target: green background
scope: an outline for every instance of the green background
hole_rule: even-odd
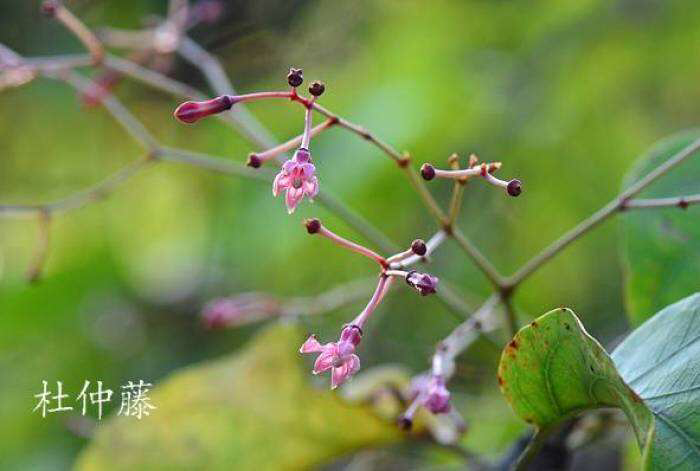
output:
[[[231,2],[223,22],[194,30],[193,36],[221,58],[240,92],[283,88],[288,66],[303,66],[306,80],[323,79],[328,87],[321,103],[412,154],[417,165],[427,160],[441,166],[452,151],[504,162],[500,175],[522,179],[525,192],[516,200],[477,182],[466,190],[460,226],[505,274],[513,271],[546,244],[613,197],[635,158],[666,134],[698,125],[700,4],[692,1],[504,1]],[[51,252],[43,281],[29,286],[23,278],[37,237],[36,221],[0,219],[0,467],[10,469],[54,469],[70,465],[87,441],[66,431],[66,414],[41,418],[31,411],[42,380],[60,381],[75,396],[86,380],[100,380],[113,389],[133,378],[156,382],[177,368],[237,350],[258,327],[211,333],[200,328],[198,311],[209,298],[253,289],[283,296],[316,294],[341,282],[374,273],[369,262],[307,235],[300,223],[306,217],[318,217],[339,233],[357,239],[352,230],[317,205],[303,204],[293,216],[287,216],[281,200],[272,198],[268,186],[165,163],[144,171],[106,201],[57,218],[52,227]],[[0,195],[4,204],[53,200],[92,184],[140,156],[140,150],[103,110],[83,107],[73,91],[61,83],[40,79],[26,86],[0,93]],[[573,308],[594,336],[609,346],[627,329],[617,223],[609,222],[568,249],[525,283],[514,299],[520,315],[529,319],[561,304]],[[432,235],[433,222],[393,162],[358,138],[335,128],[311,143],[322,188],[344,200],[401,245]],[[364,366],[400,362],[416,373],[426,368],[434,344],[459,322],[435,298],[418,299],[400,286],[371,320],[360,352]],[[480,344],[461,363],[451,387],[461,410],[484,428],[469,439],[474,448],[496,454],[505,449],[521,427],[497,391],[495,374],[498,352]],[[244,161],[252,147],[215,119],[185,128],[170,117],[179,100],[126,81],[116,93],[162,142]],[[81,51],[80,45],[59,26],[40,16],[37,2],[4,1],[0,18],[0,41],[27,56]],[[91,26],[139,27],[145,15],[164,12],[164,2],[130,1],[111,2],[79,1],[72,9]],[[487,282],[450,241],[435,255],[432,270],[470,301],[489,294]],[[280,140],[299,133],[303,127],[301,108],[284,103],[260,103],[250,108]],[[304,321],[304,329],[329,339],[361,308],[361,304]],[[206,89],[197,71],[176,60],[174,77]],[[452,185],[434,180],[429,188],[446,205]],[[419,463],[437,459],[428,451],[417,450]],[[697,207],[688,209],[687,217],[698,217]]]

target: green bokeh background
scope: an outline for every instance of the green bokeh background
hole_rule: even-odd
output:
[[[525,192],[515,200],[479,183],[468,186],[459,225],[504,273],[511,273],[546,244],[613,197],[633,160],[661,136],[699,124],[700,4],[689,0],[410,1],[304,2],[267,1],[227,3],[227,16],[216,25],[194,29],[193,36],[221,58],[236,87],[242,92],[281,88],[289,65],[304,67],[306,79],[323,79],[328,86],[321,103],[412,154],[415,166],[427,160],[441,166],[452,152],[503,161],[502,176],[521,178]],[[38,235],[34,219],[0,219],[0,469],[55,469],[68,466],[87,441],[67,431],[65,414],[42,419],[31,411],[42,380],[62,380],[67,391],[76,395],[85,380],[101,380],[114,389],[132,379],[156,381],[177,368],[238,349],[257,327],[212,333],[199,328],[198,309],[211,297],[258,289],[281,296],[315,294],[338,283],[374,273],[367,261],[307,235],[300,224],[304,217],[318,217],[339,233],[357,239],[351,229],[317,205],[304,204],[288,217],[280,199],[272,199],[268,186],[167,163],[147,169],[107,200],[54,219],[46,277],[34,286],[23,279]],[[93,184],[140,156],[140,149],[103,110],[83,107],[73,91],[63,84],[41,78],[28,85],[0,93],[0,196],[4,204],[49,201]],[[526,282],[515,297],[517,310],[526,319],[563,304],[574,309],[594,336],[609,344],[626,330],[616,222],[609,222],[572,246]],[[434,224],[399,171],[382,153],[354,136],[335,128],[312,142],[322,188],[345,201],[401,245],[432,235]],[[436,342],[459,322],[434,298],[417,299],[401,287],[381,306],[362,343],[363,366],[400,362],[417,372],[424,369]],[[162,142],[243,161],[252,147],[215,119],[186,128],[170,117],[179,100],[128,81],[116,93]],[[40,16],[37,1],[3,0],[0,18],[0,42],[28,56],[82,51],[79,44],[59,26]],[[496,353],[482,345],[464,359],[454,386],[457,405],[478,422],[473,403],[492,421],[512,420],[495,387]],[[165,1],[69,1],[90,26],[140,27],[144,15],[164,13]],[[470,301],[488,295],[488,283],[449,241],[434,257],[433,271]],[[303,124],[299,106],[261,102],[250,109],[280,140],[299,133]],[[518,430],[485,423],[484,432],[472,445],[492,453],[503,451]],[[360,305],[304,321],[323,338],[335,337],[339,326],[360,309]],[[176,60],[173,76],[207,90],[198,72]],[[444,205],[448,201],[451,185],[434,180],[429,187]]]

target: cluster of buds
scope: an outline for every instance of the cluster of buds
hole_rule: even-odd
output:
[[[339,341],[322,345],[312,334],[300,349],[300,353],[319,353],[312,372],[316,374],[332,369],[331,376],[331,387],[334,388],[351,378],[359,369],[360,363],[355,351],[362,337],[364,325],[380,303],[395,278],[404,278],[406,282],[424,296],[436,292],[438,282],[438,278],[428,274],[396,269],[400,263],[407,264],[421,259],[428,254],[428,245],[420,239],[415,240],[407,250],[386,258],[368,248],[339,236],[327,228],[317,219],[305,220],[305,226],[309,234],[317,234],[330,240],[337,245],[375,261],[380,267],[379,279],[376,290],[365,308],[348,324],[342,329]]]
[[[522,184],[520,180],[514,179],[506,181],[497,178],[492,174],[501,168],[501,162],[481,163],[480,165],[476,156],[472,154],[469,160],[469,167],[465,169],[451,170],[437,169],[428,163],[424,163],[421,168],[421,174],[424,179],[429,181],[435,178],[441,178],[457,180],[464,182],[473,177],[481,177],[486,181],[491,184],[505,189],[508,195],[515,197],[519,196],[522,191]]]
[[[190,101],[183,103],[176,108],[174,115],[180,121],[191,124],[205,117],[224,112],[232,108],[235,104],[273,98],[284,98],[301,103],[305,108],[304,130],[300,138],[289,141],[294,143],[299,142],[299,146],[295,151],[291,159],[284,162],[272,185],[272,192],[275,197],[284,191],[286,208],[292,214],[305,196],[311,201],[317,195],[319,188],[310,150],[310,141],[314,135],[329,125],[326,125],[312,130],[312,113],[316,99],[324,93],[325,85],[319,81],[312,82],[308,89],[311,98],[301,97],[296,90],[304,81],[302,69],[291,68],[287,76],[287,81],[291,88],[290,91],[257,92],[245,95],[224,95],[205,101]],[[249,155],[247,165],[253,168],[259,168],[267,161],[280,155],[287,150],[288,143],[271,149]]]

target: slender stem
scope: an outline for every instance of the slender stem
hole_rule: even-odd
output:
[[[284,143],[261,152],[252,153],[263,162],[296,148],[301,144],[302,144],[303,134],[291,139]],[[315,137],[325,130],[333,126],[335,122],[329,119],[312,128],[309,133],[311,138]]]
[[[393,270],[389,269],[391,270],[385,270],[384,273],[385,275],[389,276],[406,278],[408,274],[408,272],[401,270]]]
[[[325,292],[313,296],[293,298],[283,303],[281,310],[281,315],[285,316],[318,315],[333,311],[337,309],[355,302],[365,297],[367,293],[376,282],[376,277],[365,279],[355,280],[338,285]]]
[[[459,229],[455,227],[452,229],[451,236],[481,270],[496,289],[502,291],[505,281],[492,264],[488,260]]]
[[[381,273],[375,292],[365,308],[363,310],[351,323],[352,324],[362,328],[364,324],[380,303],[392,283],[392,278]]]
[[[700,194],[696,194],[692,195],[689,195],[677,197],[673,197],[653,199],[634,199],[626,201],[621,207],[620,209],[650,209],[666,207],[676,207],[684,209],[691,205],[700,203]]]
[[[108,94],[101,98],[101,102],[115,119],[125,130],[128,134],[136,140],[147,150],[151,152],[156,152],[159,148],[159,143],[139,120],[132,115],[114,95]],[[75,72],[68,71],[58,76],[81,93],[86,93],[90,91],[94,83],[90,80]]]
[[[457,219],[460,209],[463,196],[466,179],[457,179],[454,183],[448,214],[448,223],[451,228],[454,225]],[[460,170],[458,154],[452,154],[447,161],[453,170]]]
[[[513,467],[514,471],[526,471],[532,461],[537,455],[551,433],[551,429],[543,428],[537,428],[531,440],[521,454]]]
[[[531,259],[514,274],[506,280],[506,285],[513,289],[545,263],[556,255],[571,243],[624,207],[628,201],[666,173],[700,150],[700,139],[697,139],[654,169],[644,177],[633,184],[600,209],[556,240]]]
[[[518,326],[517,317],[513,306],[512,297],[506,292],[500,293],[502,304],[503,302],[504,307],[504,311],[507,324],[511,337],[515,335],[518,330]]]
[[[466,320],[460,324],[444,339],[439,344],[433,356],[432,365],[432,373],[448,379],[453,375],[455,368],[455,358],[464,351],[479,337],[480,333],[494,330],[498,325],[493,312],[499,302],[500,298],[496,293],[485,301],[481,307]]]
[[[414,254],[410,251],[404,252],[409,255],[405,258],[394,258],[395,256],[387,260],[390,264],[390,268],[398,269],[405,268],[418,262],[418,261],[425,260],[442,244],[446,238],[446,234],[444,230],[438,230],[426,243],[426,253],[422,256]],[[396,255],[402,255],[401,253]]]
[[[329,239],[336,244],[349,250],[369,258],[375,261],[383,268],[386,264],[385,258],[365,247],[348,240],[327,229],[325,226],[321,225],[318,234]]]
[[[425,181],[420,177],[416,171],[410,164],[406,164],[405,166],[401,167],[407,175],[410,181],[430,213],[432,214],[439,226],[444,227],[447,223],[447,217],[430,192],[425,184]]]
[[[72,33],[79,39],[89,52],[92,58],[93,65],[100,65],[104,56],[104,49],[102,44],[92,31],[77,17],[61,3],[56,3],[55,12],[55,18],[60,22]]]
[[[308,150],[310,145],[312,121],[312,110],[311,106],[308,106],[305,113],[304,127],[304,131],[302,136],[301,147]],[[315,95],[311,100],[311,104],[313,104],[316,98]]]

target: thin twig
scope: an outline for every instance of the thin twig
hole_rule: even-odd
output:
[[[621,207],[620,210],[633,209],[651,209],[667,207],[676,207],[682,209],[686,209],[688,206],[700,203],[700,194],[683,196],[653,199],[634,199],[626,201]]]
[[[700,150],[700,139],[697,139],[654,169],[644,177],[633,184],[596,212],[556,240],[527,262],[514,274],[505,280],[506,285],[512,291],[524,280],[571,243],[618,211],[624,208],[627,202],[659,178]]]

